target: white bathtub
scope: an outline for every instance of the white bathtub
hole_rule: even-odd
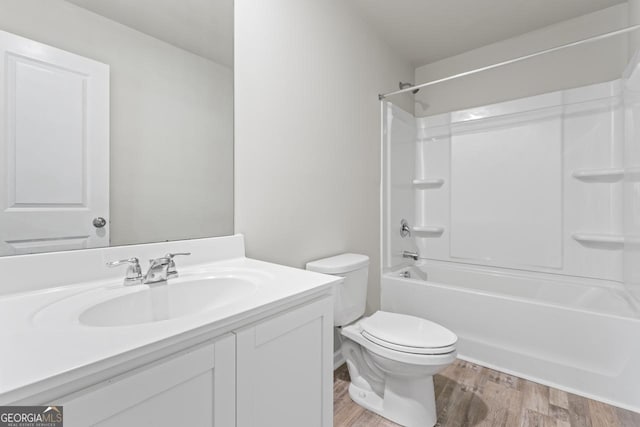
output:
[[[382,310],[416,315],[438,322],[455,332],[459,337],[458,349],[461,358],[541,383],[640,412],[640,312],[619,284],[526,272],[508,272],[437,261],[421,261],[417,266],[382,274]],[[408,272],[411,278],[402,277]]]

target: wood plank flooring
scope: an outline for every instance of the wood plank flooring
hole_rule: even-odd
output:
[[[442,427],[493,426],[508,427],[640,427],[640,414],[628,411],[509,375],[461,360],[458,360],[434,378],[438,423]],[[349,376],[345,364],[334,373],[334,427],[391,427],[397,425],[355,404],[348,395]]]

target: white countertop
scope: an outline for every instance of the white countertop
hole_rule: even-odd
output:
[[[136,285],[123,289],[122,280],[106,279],[15,294],[0,296],[0,344],[0,404],[6,404],[47,387],[54,387],[56,382],[67,383],[92,373],[92,365],[97,370],[107,366],[97,364],[125,354],[141,354],[145,347],[147,353],[154,351],[149,345],[156,343],[172,344],[214,331],[216,336],[255,320],[257,314],[263,314],[273,307],[279,307],[316,294],[329,293],[332,287],[340,278],[241,257],[179,268],[180,280],[205,274],[219,274],[230,271],[243,271],[255,278],[255,290],[230,304],[211,308],[200,312],[173,319],[127,326],[107,327],[85,326],[78,319],[78,314],[88,306],[96,303],[95,296],[98,292],[135,292]]]

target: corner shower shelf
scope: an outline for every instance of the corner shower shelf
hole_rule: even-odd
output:
[[[432,188],[436,188],[440,187],[445,183],[444,179],[441,179],[435,178],[433,179],[414,179],[412,182],[413,185],[417,187]]]
[[[597,182],[615,182],[621,180],[624,176],[625,170],[621,168],[605,168],[603,169],[575,170],[572,175],[576,179],[584,181]]]
[[[444,227],[438,226],[415,226],[411,228],[413,229],[412,230],[417,233],[422,233],[426,234],[439,235],[443,233],[445,229]]]
[[[620,245],[624,244],[625,239],[623,235],[609,234],[585,233],[576,233],[571,236],[577,241],[583,243],[600,243]]]
[[[628,179],[632,182],[636,182],[640,181],[640,167],[636,166],[634,167],[630,167],[625,170],[625,175],[630,178]]]

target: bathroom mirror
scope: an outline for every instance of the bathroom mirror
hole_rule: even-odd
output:
[[[230,235],[233,231],[233,0],[0,0],[0,256]]]

